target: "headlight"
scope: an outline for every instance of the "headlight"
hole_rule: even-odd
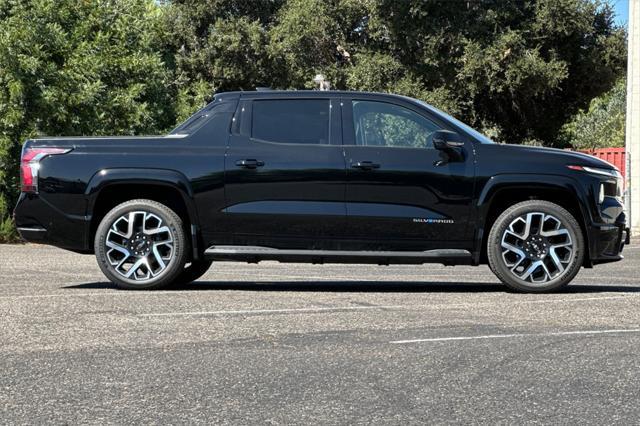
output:
[[[569,165],[568,168],[574,170],[578,170],[583,171],[594,174],[610,177],[617,179],[622,177],[621,173],[616,169],[611,169],[595,167],[587,166],[573,165]]]
[[[600,192],[606,197],[611,197],[616,198],[620,200],[622,199],[622,179],[616,179],[614,180],[609,180],[601,182],[600,187]]]
[[[590,173],[602,175],[612,177],[618,179],[622,177],[620,172],[618,170],[614,169],[609,169],[590,167],[585,167],[587,166],[583,167],[584,170]]]
[[[614,197],[622,200],[623,187],[623,181],[621,173],[616,169],[601,168],[597,167],[574,165],[568,165],[567,167],[572,170],[577,170],[604,177],[610,178],[600,184],[598,197],[599,203],[602,203],[606,197]]]

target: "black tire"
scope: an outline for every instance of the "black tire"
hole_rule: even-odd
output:
[[[536,293],[554,291],[566,286],[576,275],[582,266],[585,250],[584,238],[579,224],[572,214],[562,207],[551,202],[539,200],[531,200],[518,203],[505,210],[495,221],[488,236],[487,249],[489,265],[494,274],[507,286],[516,291]],[[535,274],[544,277],[535,283]],[[523,228],[522,233],[511,231]],[[548,235],[561,232],[562,235]],[[541,235],[539,228],[543,230]],[[528,238],[522,238],[525,234]]]
[[[197,261],[192,261],[191,263],[184,267],[182,271],[178,276],[175,281],[176,284],[182,284],[180,285],[188,284],[198,279],[206,273],[212,264],[212,260],[199,260]]]
[[[104,275],[118,287],[124,289],[157,289],[173,283],[183,270],[187,257],[188,244],[181,219],[168,207],[155,201],[144,199],[135,199],[120,204],[107,213],[98,226],[94,240],[94,249],[98,264]],[[107,237],[110,244],[116,244],[120,249],[107,248]],[[140,265],[132,273],[130,277],[125,276],[136,264]],[[148,278],[138,277],[146,271]],[[145,227],[156,225],[155,229],[149,230]],[[141,219],[145,223],[142,227],[138,225]],[[134,222],[129,229],[129,221]],[[128,239],[121,234],[129,235]],[[128,231],[122,231],[125,226]],[[120,257],[125,260],[120,263]],[[157,232],[152,235],[146,233]]]

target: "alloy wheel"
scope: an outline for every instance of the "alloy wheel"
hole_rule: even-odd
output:
[[[174,238],[170,228],[164,224],[163,220],[158,215],[144,211],[133,211],[122,215],[115,220],[108,231],[105,241],[107,258],[109,263],[118,274],[127,279],[138,281],[145,281],[158,276],[164,272],[174,256]]]
[[[509,271],[518,279],[529,282],[535,285],[543,285],[563,274],[573,258],[574,246],[571,234],[563,222],[553,215],[541,212],[531,212],[522,215],[513,220],[503,233],[501,240],[502,258]]]

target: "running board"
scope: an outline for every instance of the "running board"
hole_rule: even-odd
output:
[[[447,265],[470,265],[473,257],[469,251],[456,249],[445,249],[422,251],[356,251],[334,250],[310,250],[280,249],[256,246],[226,246],[213,246],[207,249],[204,254],[207,259],[216,260],[222,260],[243,261],[253,263],[265,260],[273,260],[283,262],[321,263],[361,263],[386,265],[391,264],[407,264],[440,263]]]

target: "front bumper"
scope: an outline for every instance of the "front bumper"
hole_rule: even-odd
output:
[[[590,239],[591,243],[590,246],[591,262],[593,265],[618,261],[623,259],[622,251],[625,245],[630,243],[630,233],[626,223],[619,223],[614,225],[607,225],[591,226]]]

